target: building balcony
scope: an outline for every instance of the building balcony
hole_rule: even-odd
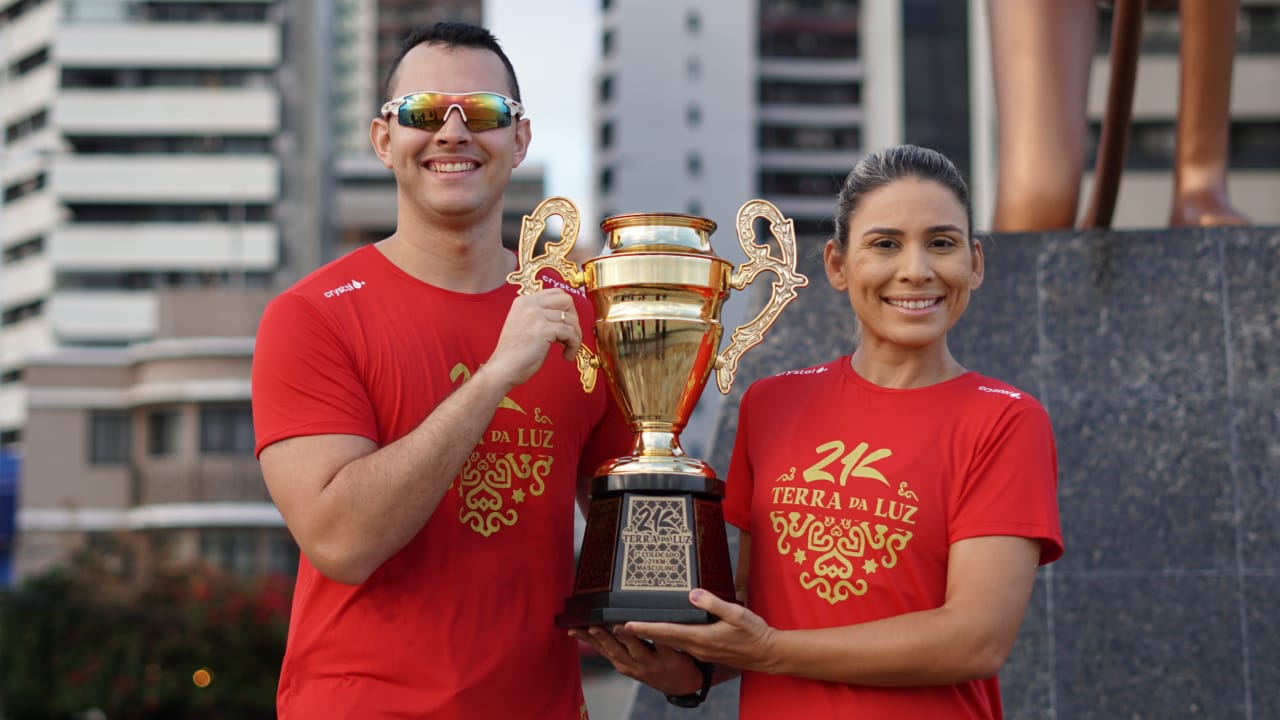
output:
[[[46,305],[46,313],[57,337],[63,342],[124,343],[146,339],[154,336],[158,325],[157,295],[152,291],[65,291],[55,293]]]
[[[52,186],[65,203],[139,203],[143,204],[191,202],[222,203],[270,203],[278,198],[280,190],[280,162],[272,156],[146,155],[71,155],[54,157]]]
[[[0,308],[7,309],[15,306],[27,304],[47,295],[53,289],[53,268],[47,257],[32,255],[19,260],[7,262],[0,266]]]
[[[58,270],[135,272],[142,271],[259,270],[268,271],[279,265],[279,229],[271,223],[136,223],[132,224],[75,224],[61,227],[50,237],[48,254]]]
[[[240,134],[273,135],[281,127],[279,94],[271,88],[248,87],[244,88],[150,88],[107,90],[67,89],[57,98],[56,116],[64,133],[68,135],[225,135]]]
[[[258,462],[253,457],[235,456],[222,457],[205,455],[194,460],[152,461],[135,467],[135,505],[164,505],[194,503],[271,503]]]
[[[69,19],[57,33],[56,54],[64,67],[90,68],[94,67],[239,68],[272,68],[279,63],[281,56],[281,31],[275,24],[205,23],[162,23],[150,24],[128,21],[77,22]]]
[[[860,79],[864,74],[863,65],[860,60],[840,59],[764,58],[760,58],[758,67],[760,79],[788,79],[805,81]]]
[[[59,2],[47,2],[33,8],[19,16],[9,27],[5,28],[5,51],[9,58],[20,58],[31,54],[50,41],[56,32],[60,17]],[[4,3],[9,6],[14,3]]]
[[[57,68],[51,63],[46,63],[43,67],[37,68],[26,74],[9,80],[8,85],[5,89],[5,103],[0,109],[0,116],[3,120],[5,128],[20,119],[25,118],[49,106],[57,95],[59,78]]]
[[[62,214],[58,203],[52,193],[47,191],[39,191],[6,204],[0,210],[4,214],[0,221],[0,244],[6,249],[18,243],[45,233],[57,223]]]
[[[1272,118],[1280,113],[1280,82],[1277,78],[1275,56],[1259,56],[1241,55],[1235,59],[1231,87],[1230,107],[1232,119]],[[1179,60],[1177,56],[1150,55],[1139,58],[1133,102],[1133,116],[1135,120],[1173,118],[1178,116]],[[1105,112],[1109,73],[1109,60],[1104,56],[1093,60],[1087,105],[1089,118],[1101,118]]]
[[[28,357],[46,353],[54,349],[55,345],[51,324],[46,316],[35,316],[0,329],[0,368],[10,368],[24,365]]]

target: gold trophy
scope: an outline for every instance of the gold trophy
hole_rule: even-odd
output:
[[[594,330],[599,356],[583,346],[576,357],[584,390],[592,391],[600,368],[636,436],[631,454],[607,461],[595,473],[573,593],[554,621],[563,628],[641,620],[692,623],[714,622],[715,618],[688,603],[688,591],[699,586],[731,602],[735,596],[721,505],[724,483],[706,462],[686,455],[678,440],[712,370],[722,393],[730,391],[741,354],[756,345],[808,279],[794,270],[797,258],[793,224],[770,203],[759,199],[744,203],[737,216],[738,241],[749,259],[738,268],[713,253],[709,238],[717,225],[707,218],[669,213],[634,213],[607,218],[601,224],[610,253],[585,261],[581,269],[567,257],[578,237],[578,207],[563,197],[551,197],[523,219],[519,248],[520,268],[507,277],[525,295],[542,289],[541,271],[550,267],[573,287],[584,287],[597,312]],[[776,273],[771,300],[755,318],[733,331],[729,348],[717,353],[722,335],[720,312],[730,289],[743,290],[765,270]],[[564,222],[560,240],[547,243],[542,254],[533,258],[536,244],[552,214]],[[754,221],[766,218],[783,258],[774,258],[768,245],[755,244]]]

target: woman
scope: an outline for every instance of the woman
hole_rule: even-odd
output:
[[[835,235],[825,246],[824,265],[833,288],[846,294],[862,328],[856,351],[826,364],[756,381],[743,397],[724,506],[726,519],[742,530],[737,580],[743,606],[725,602],[702,590],[692,590],[690,601],[721,619],[710,626],[631,622],[621,627],[573,631],[612,661],[619,671],[664,691],[675,704],[696,705],[708,685],[742,671],[740,718],[1001,718],[997,674],[1013,646],[1039,566],[1059,558],[1062,548],[1056,501],[1056,456],[1050,421],[1042,406],[1025,392],[963,368],[948,350],[947,336],[983,279],[983,247],[972,236],[968,189],[952,162],[932,150],[902,145],[868,156],[849,175],[839,196]],[[710,663],[720,668],[713,681],[701,671]]]

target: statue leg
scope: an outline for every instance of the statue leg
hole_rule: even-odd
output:
[[[1230,120],[1230,89],[1235,50],[1235,24],[1238,0],[1181,0],[1179,8],[1181,33],[1179,107],[1174,168],[1175,187],[1170,219],[1170,226],[1204,226],[1249,224],[1249,220],[1229,204],[1227,193],[1228,147]]]
[[[1097,15],[1095,0],[988,0],[998,124],[998,183],[992,227],[997,231],[1027,231],[1074,227],[1085,160],[1087,90],[1091,60],[1095,46]]]

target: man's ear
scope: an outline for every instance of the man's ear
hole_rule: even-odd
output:
[[[376,117],[371,122],[370,131],[370,141],[375,153],[384,166],[389,169],[393,167],[390,146],[390,125],[385,117]]]
[[[824,248],[824,266],[828,280],[834,289],[840,292],[845,292],[848,288],[848,283],[844,273],[844,263],[845,255],[833,239],[829,239]]]
[[[522,118],[517,121],[515,144],[516,143],[513,155],[513,168],[518,167],[525,159],[531,140],[531,126],[530,121],[526,118]]]

